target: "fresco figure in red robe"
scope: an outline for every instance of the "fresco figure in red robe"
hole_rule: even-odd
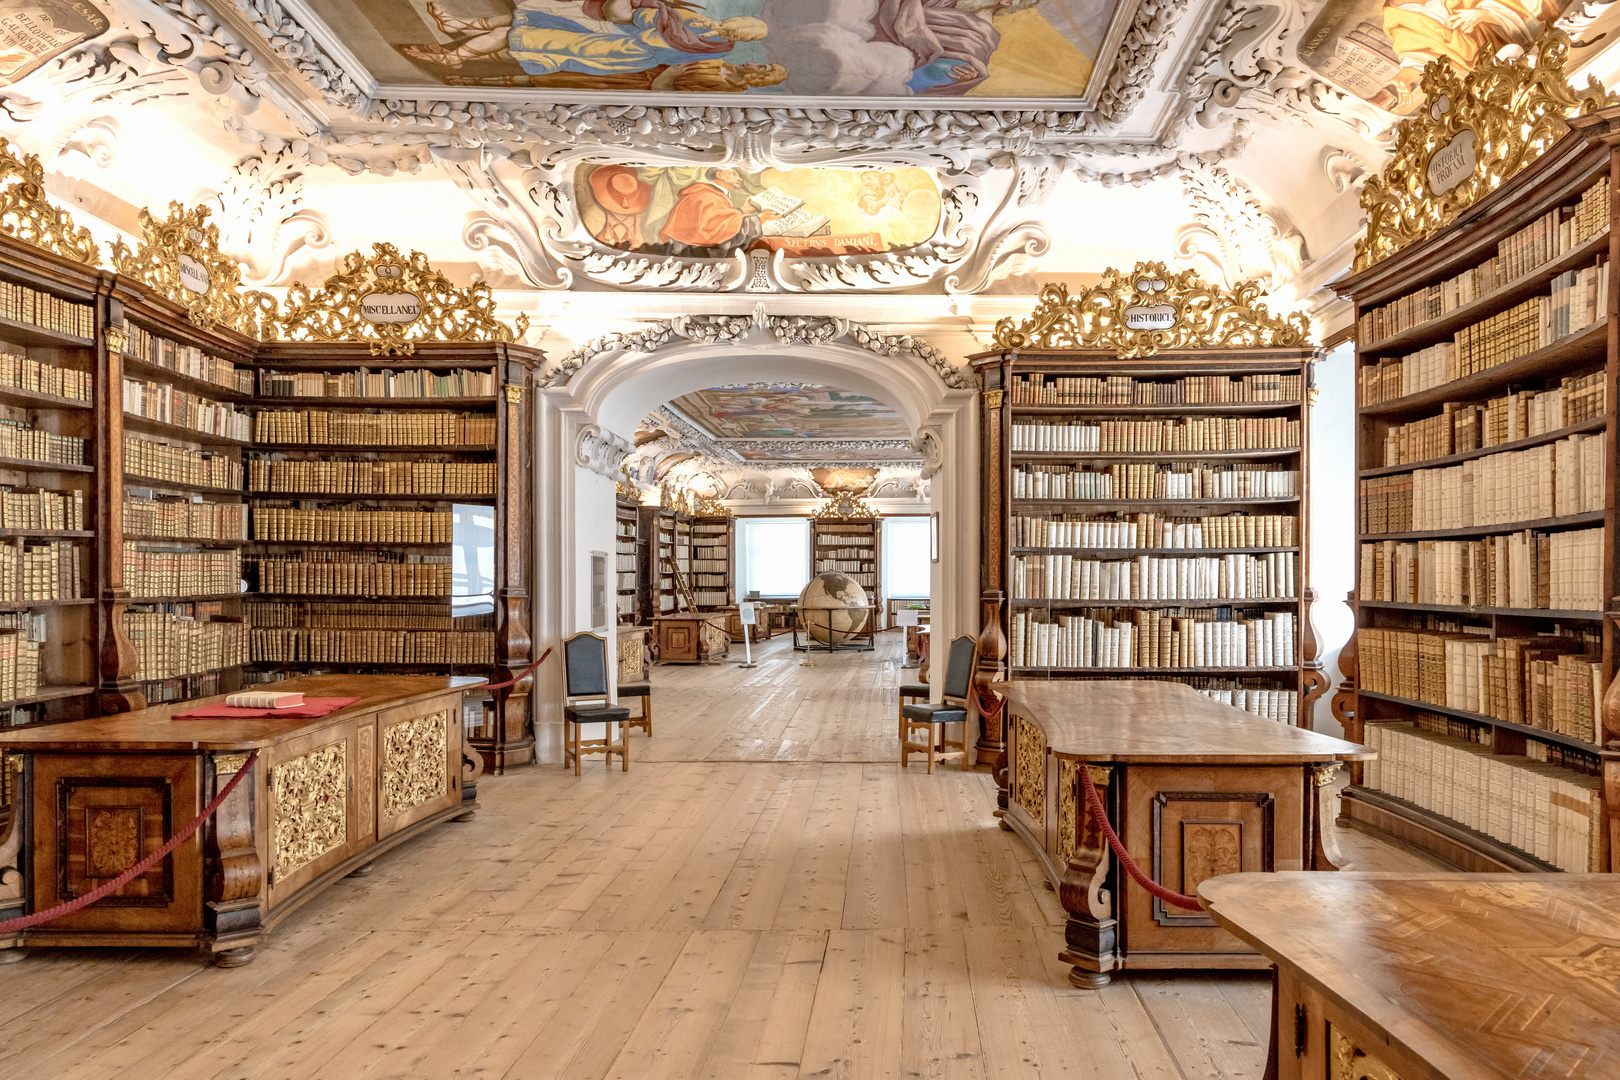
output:
[[[745,211],[735,206],[730,193],[741,184],[741,175],[735,169],[716,169],[710,171],[707,179],[690,184],[680,190],[659,234],[669,246],[669,255],[691,257],[724,257],[751,244],[761,236],[763,223],[777,217],[768,211]]]

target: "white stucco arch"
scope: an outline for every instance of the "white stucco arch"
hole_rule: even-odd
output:
[[[974,390],[953,388],[922,358],[905,350],[888,356],[849,342],[783,343],[761,328],[734,342],[702,342],[678,338],[653,349],[604,351],[585,362],[565,383],[540,390],[535,405],[536,429],[535,590],[530,604],[537,650],[589,626],[589,558],[591,551],[613,552],[614,482],[581,466],[576,455],[581,430],[591,426],[630,442],[638,422],[653,410],[687,393],[723,384],[772,381],[826,385],[872,397],[894,408],[913,435],[927,431],[944,451],[929,485],[931,509],[940,514],[940,558],[933,572],[934,628],[943,641],[959,633],[976,633],[979,580],[978,409]],[[542,762],[561,761],[561,665],[550,665],[538,673],[533,691],[537,758]]]

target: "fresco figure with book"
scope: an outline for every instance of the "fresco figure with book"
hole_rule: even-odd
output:
[[[915,168],[876,170],[812,168],[750,172],[736,169],[610,165],[585,165],[576,172],[575,192],[583,225],[598,242],[619,250],[684,257],[726,257],[758,247],[784,251],[789,257],[821,257],[851,254],[879,254],[913,247],[933,237],[942,207],[936,183],[926,170]]]

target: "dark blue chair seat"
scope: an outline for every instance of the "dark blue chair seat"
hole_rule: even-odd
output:
[[[935,705],[927,703],[906,704],[902,709],[902,715],[908,720],[924,723],[950,723],[965,722],[968,714],[964,707],[949,704]]]
[[[929,774],[933,772],[935,760],[960,757],[963,768],[967,768],[966,751],[968,711],[967,699],[976,658],[977,643],[972,636],[963,635],[952,641],[942,692],[944,703],[929,704],[930,686],[921,683],[905,684],[900,687],[900,733],[902,766],[907,765],[911,753],[926,754]],[[962,723],[961,737],[954,741],[946,737],[945,725]],[[916,728],[926,732],[928,741],[924,745],[911,741],[911,734]],[[924,699],[907,703],[906,698]]]
[[[617,685],[617,693],[620,698],[631,697],[643,697],[650,696],[652,689],[649,682],[640,682],[636,683],[622,683]]]
[[[620,723],[628,721],[630,717],[629,709],[619,706],[597,705],[566,705],[564,711],[566,720],[576,723],[595,723],[599,722]]]

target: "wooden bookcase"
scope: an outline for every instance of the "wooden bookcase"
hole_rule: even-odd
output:
[[[678,594],[666,560],[676,555],[677,515],[671,511],[656,507],[642,507],[639,511],[639,524],[642,536],[646,538],[643,561],[643,596],[640,606],[642,622],[650,624],[656,616],[676,613],[678,605]]]
[[[617,622],[620,626],[637,624],[639,615],[639,597],[642,590],[642,558],[639,548],[638,505],[621,497],[616,500],[616,537],[615,541]]]
[[[1003,349],[971,358],[983,384],[983,574],[986,626],[1000,636],[993,668],[981,642],[981,670],[1005,668],[1014,679],[1153,678],[1185,682],[1219,699],[1284,722],[1309,726],[1312,701],[1326,688],[1310,618],[1307,462],[1313,361],[1302,318],[1277,319],[1256,302],[1252,283],[1225,296],[1190,273],[1171,274],[1162,264],[1139,264],[1130,275],[1111,270],[1081,297],[1050,285],[1030,321],[997,327]],[[1248,347],[1208,347],[1223,334],[1198,324],[1211,297],[1240,312]],[[1171,324],[1160,333],[1127,331],[1127,314],[1142,310]]]
[[[716,515],[702,515],[693,517],[691,525],[691,586],[700,612],[713,612],[735,605],[732,530],[732,517]]]
[[[1355,768],[1340,811],[1346,821],[1416,846],[1468,870],[1612,870],[1620,795],[1620,702],[1603,700],[1615,674],[1616,311],[1620,285],[1607,270],[1620,254],[1615,195],[1620,191],[1620,109],[1591,110],[1565,126],[1554,111],[1545,152],[1490,193],[1451,208],[1457,219],[1404,244],[1381,225],[1402,208],[1392,196],[1380,196],[1353,275],[1337,286],[1356,304],[1358,492],[1356,634],[1339,659],[1346,679],[1333,704],[1350,737],[1379,749],[1379,761]],[[1456,115],[1435,119],[1428,109],[1403,124],[1394,168],[1409,168],[1417,140],[1444,144],[1481,115],[1488,81],[1444,79]],[[1547,105],[1534,96],[1501,107]],[[1429,221],[1426,203],[1410,208]]]
[[[98,540],[98,479],[106,445],[97,420],[110,390],[99,377],[97,312],[102,303],[97,273],[82,261],[0,236],[0,422],[0,616],[0,725],[67,719],[96,714],[96,673],[102,638],[95,601],[105,545]],[[11,776],[0,762],[0,784],[10,791]],[[0,791],[0,817],[9,798]]]
[[[842,572],[866,591],[872,619],[878,623],[882,623],[883,609],[881,594],[880,519],[876,517],[862,520],[826,519],[813,517],[811,521],[813,554],[812,575],[832,571]]]
[[[542,357],[495,320],[486,287],[457,290],[415,253],[406,258],[386,244],[354,257],[318,291],[296,286],[285,303],[241,289],[239,265],[220,253],[207,210],[171,207],[167,221],[142,211],[138,250],[115,244],[106,270],[93,240],[38,195],[38,163],[0,146],[0,182],[16,196],[0,214],[0,427],[0,486],[0,724],[78,718],[228,691],[290,671],[478,673],[499,681],[528,667],[527,596],[530,550],[529,386]],[[494,595],[481,612],[452,611],[451,511],[457,504],[493,507]],[[534,759],[527,681],[493,693],[492,721],[473,742],[497,769]],[[377,292],[427,297],[410,323],[370,323],[356,298]],[[270,461],[350,472],[255,481],[256,470]],[[39,685],[13,695],[18,645]]]

